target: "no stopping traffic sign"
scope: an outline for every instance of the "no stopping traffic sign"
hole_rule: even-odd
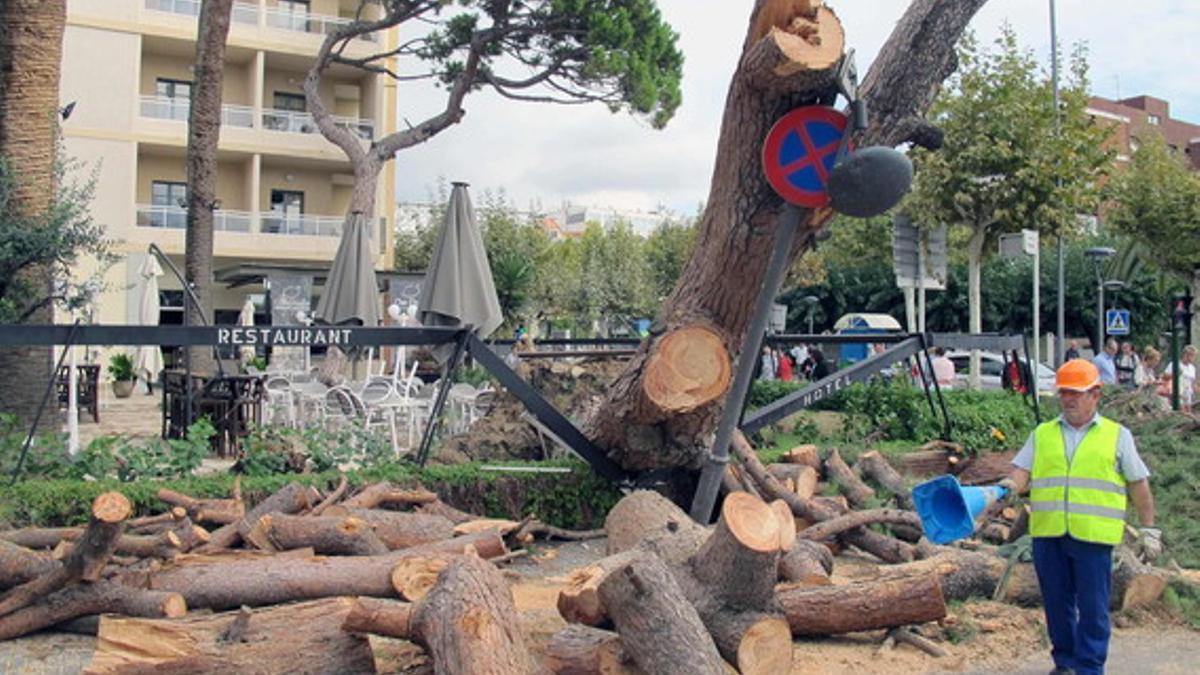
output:
[[[785,201],[812,209],[829,205],[827,186],[847,124],[847,117],[836,110],[821,106],[807,106],[793,110],[782,117],[773,125],[764,143],[762,157],[764,173],[770,185]]]

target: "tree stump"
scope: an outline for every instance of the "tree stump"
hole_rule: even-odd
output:
[[[805,444],[794,447],[785,454],[783,461],[788,463],[811,467],[819,474],[822,468],[822,463],[819,454],[819,450],[817,446],[812,444]]]

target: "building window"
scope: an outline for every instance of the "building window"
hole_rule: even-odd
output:
[[[310,10],[310,0],[280,0],[277,4],[280,11],[284,13],[296,15],[307,15]]]
[[[1149,114],[1147,118],[1148,123],[1152,125],[1159,125],[1161,121],[1159,115]]]
[[[187,184],[182,182],[161,181],[153,181],[151,187],[151,203],[153,207],[150,216],[150,225],[154,227],[162,227],[182,229],[186,226]]]
[[[263,224],[264,230],[271,233],[286,234],[303,234],[304,193],[300,191],[280,190],[272,189],[270,196],[270,208],[271,214],[265,218]]]
[[[279,92],[275,92],[273,97],[274,107],[275,109],[301,113],[306,112],[306,100],[304,95]]]
[[[155,92],[159,101],[159,105],[163,107],[162,116],[167,119],[182,120],[187,120],[189,115],[190,102],[192,83],[188,81],[163,78],[157,78]]]

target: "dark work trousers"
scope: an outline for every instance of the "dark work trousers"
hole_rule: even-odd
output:
[[[1112,546],[1079,541],[1068,536],[1056,537],[1038,537],[1033,539],[1033,558],[1043,599],[1048,631],[1052,646],[1052,655],[1055,665],[1060,668],[1071,668],[1081,675],[1099,675],[1103,672],[1111,629],[1109,611]]]

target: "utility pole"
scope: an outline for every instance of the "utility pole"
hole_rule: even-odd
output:
[[[1061,231],[1057,238],[1057,256],[1058,260],[1057,281],[1057,315],[1054,363],[1057,367],[1064,362],[1066,336],[1065,335],[1065,248]],[[1060,110],[1058,76],[1056,15],[1056,7],[1055,0],[1049,0],[1051,45],[1052,66],[1051,70],[1055,126],[1056,136],[1060,131]],[[1040,272],[1035,260],[1035,278]],[[1038,331],[1035,326],[1034,336],[1036,345]]]

